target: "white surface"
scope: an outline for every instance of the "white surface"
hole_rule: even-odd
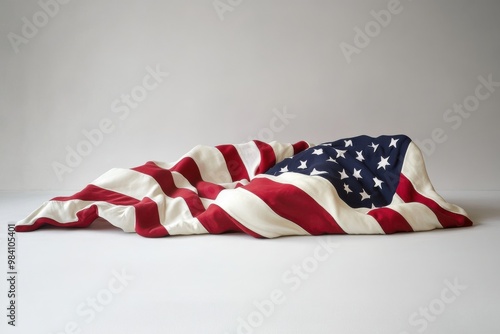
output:
[[[251,329],[253,333],[384,333],[419,333],[420,325],[414,326],[408,321],[412,314],[429,305],[438,306],[447,280],[467,287],[431,322],[423,333],[498,333],[500,329],[500,300],[498,255],[500,251],[500,192],[440,192],[448,201],[463,206],[476,224],[474,227],[384,236],[353,236],[287,237],[270,240],[260,240],[241,234],[189,236],[148,239],[113,228],[102,222],[94,224],[91,228],[78,230],[46,228],[34,232],[17,234],[18,270],[18,325],[14,330],[6,325],[6,316],[1,315],[2,333],[61,333],[69,322],[78,323],[80,333],[250,333],[238,329],[238,317],[246,318],[258,310],[253,302],[269,299],[274,290],[280,290],[283,295],[271,314],[256,328]],[[2,269],[6,262],[5,225],[23,217],[45,200],[64,193],[2,193],[0,197],[0,225]],[[114,294],[109,304],[88,323],[88,313],[81,315],[76,309],[89,298],[105,295],[114,270],[123,270],[134,277],[121,292]],[[290,271],[294,265],[313,265],[307,278],[300,279]],[[314,252],[326,241],[336,245],[331,254]],[[2,280],[0,286],[1,304],[6,306],[6,281]],[[445,299],[453,297],[448,290],[444,292]],[[315,254],[323,260],[314,262]],[[84,304],[82,311],[91,310]]]
[[[16,54],[7,37],[9,33],[22,34],[23,16],[29,20],[42,10],[38,2],[52,3],[56,0],[1,0],[0,8],[0,190],[78,189],[113,167],[134,167],[150,160],[171,162],[198,144],[211,145],[246,142],[250,138],[288,142],[303,140],[322,142],[363,134],[375,135],[403,133],[419,141],[429,139],[435,129],[441,128],[445,139],[427,159],[431,178],[439,189],[500,190],[500,155],[496,154],[500,136],[500,91],[498,87],[468,115],[444,114],[455,104],[463,104],[466,98],[475,94],[479,76],[492,75],[493,81],[500,82],[500,0],[400,0],[401,11],[348,63],[340,47],[343,42],[354,45],[356,27],[362,29],[376,21],[370,12],[387,10],[390,0],[195,0],[186,1],[134,0],[100,0],[68,1]],[[112,112],[112,103],[141,85],[149,67],[170,73],[129,114]],[[103,119],[109,119],[114,127],[91,147],[91,152],[71,166],[72,172],[63,174],[60,182],[51,166],[55,161],[66,165],[67,147],[74,150],[87,140],[82,131],[96,130]],[[231,5],[221,21],[212,3],[216,1]],[[295,115],[284,121],[278,119],[273,109]]]

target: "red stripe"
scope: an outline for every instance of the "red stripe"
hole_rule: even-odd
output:
[[[294,155],[299,153],[305,150],[311,146],[306,142],[304,141],[300,141],[292,145],[294,150]]]
[[[226,163],[227,168],[231,176],[232,181],[236,181],[244,179],[249,179],[249,176],[247,172],[244,164],[236,148],[232,145],[221,145],[216,147],[222,154]]]
[[[61,197],[56,197],[51,200],[56,201],[67,201],[72,200],[95,201],[102,201],[107,202],[111,204],[118,205],[132,205],[137,204],[138,200],[129,196],[110,190],[104,189],[99,187],[95,185],[89,184],[82,190],[78,192],[71,196]]]
[[[367,214],[375,218],[382,228],[386,234],[391,234],[397,232],[413,232],[412,227],[400,213],[392,209],[388,208],[378,208],[371,210]]]
[[[138,203],[134,205],[135,211],[136,220],[135,229],[138,234],[145,237],[163,237],[168,235],[168,232],[165,227],[161,225],[157,203],[149,198],[145,197]]]
[[[345,233],[330,214],[310,196],[305,192],[296,186],[279,183],[265,178],[254,178],[244,189],[250,191],[261,199],[275,212],[282,217],[291,221],[298,225],[312,235],[329,234],[343,234]]]
[[[208,208],[204,213],[197,217],[200,222],[210,234],[218,234],[230,232],[243,232],[257,238],[262,238],[262,236],[247,228],[241,224],[220,207],[215,204],[211,204]]]
[[[174,198],[181,197],[186,203],[192,216],[194,217],[204,211],[203,205],[198,195],[194,192],[188,189],[178,188],[175,185],[171,171],[160,167],[153,162],[149,162],[144,165],[134,168],[132,170],[151,176],[159,185],[165,195]]]
[[[207,182],[201,181],[203,182],[199,182],[196,186],[197,191],[198,189],[198,195],[203,198],[212,199],[216,199],[216,198],[221,191],[225,189],[224,187],[214,183]]]
[[[98,209],[96,205],[91,206],[78,212],[77,213],[77,220],[72,222],[68,222],[62,223],[58,222],[53,219],[45,217],[39,218],[31,225],[19,225],[14,228],[18,232],[27,232],[36,230],[45,225],[50,225],[58,227],[71,227],[82,228],[87,227],[93,223],[98,217]]]
[[[448,211],[440,206],[437,202],[420,194],[420,193],[416,191],[408,178],[401,173],[398,187],[396,193],[401,197],[404,202],[416,202],[424,204],[432,210],[443,227],[447,228],[452,227],[470,226],[474,223],[466,216]]]
[[[255,175],[257,175],[263,173],[276,164],[276,157],[273,148],[268,144],[261,141],[255,140],[254,141],[260,152],[261,161],[256,171],[255,170]]]
[[[191,185],[196,185],[196,183],[202,180],[201,174],[197,164],[196,164],[195,160],[190,157],[184,157],[176,164],[169,171],[174,171],[179,173],[183,175],[187,179]]]

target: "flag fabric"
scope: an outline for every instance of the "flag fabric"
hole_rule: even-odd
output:
[[[274,142],[266,143],[256,140],[242,144],[211,146],[197,146],[174,163],[150,162],[132,169],[113,168],[72,196],[52,198],[16,225],[16,230],[20,232],[35,230],[45,225],[64,227],[87,227],[99,217],[126,232],[135,232],[144,237],[162,237],[170,235],[213,234],[232,232],[243,232],[255,237],[271,238],[290,235],[355,234],[388,234],[398,232],[424,231],[440,228],[471,226],[472,222],[462,208],[447,202],[436,193],[428,177],[421,152],[411,139],[403,135],[373,137],[363,136],[343,139],[314,146],[304,141],[291,144]]]

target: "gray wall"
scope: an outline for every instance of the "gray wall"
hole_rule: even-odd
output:
[[[1,0],[0,80],[0,190],[79,189],[112,167],[133,167],[149,160],[172,161],[198,143],[210,145],[243,142],[251,138],[289,142],[304,140],[321,142],[362,134],[372,135],[406,133],[424,147],[429,174],[437,189],[500,189],[499,133],[500,83],[485,88],[483,81],[500,82],[500,1],[426,0],[377,1],[273,0],[109,1]],[[87,155],[80,159],[69,154],[72,149]],[[84,131],[90,132],[93,143],[85,137]],[[153,77],[149,72],[161,71]]]

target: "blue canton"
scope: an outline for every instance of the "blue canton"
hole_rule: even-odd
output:
[[[331,182],[341,199],[351,207],[356,208],[362,207],[369,208],[386,206],[391,202],[399,182],[401,170],[406,152],[411,139],[403,135],[396,135],[392,136],[380,136],[375,138],[367,136],[361,136],[324,143],[310,148],[280,162],[267,171],[266,174],[275,175],[291,172],[323,177]]]

